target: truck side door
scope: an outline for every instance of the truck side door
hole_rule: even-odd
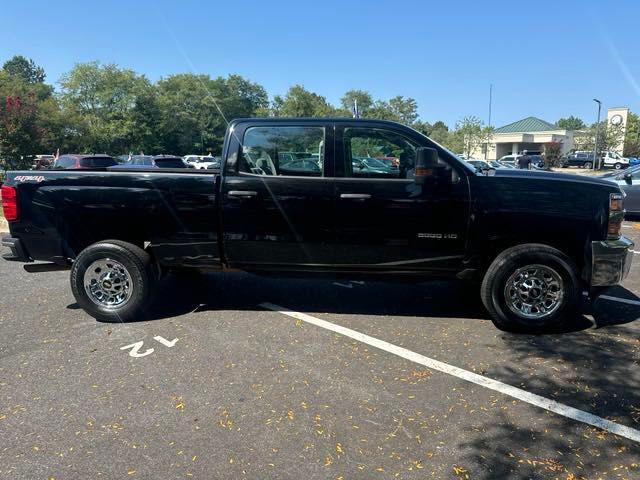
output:
[[[414,138],[410,138],[402,128],[390,126],[370,126],[356,123],[336,126],[336,263],[350,270],[421,271],[458,269],[464,254],[469,217],[469,190],[466,173],[457,171],[443,160],[436,179],[419,186],[414,180],[413,175],[417,148],[424,145]]]
[[[314,269],[329,265],[332,261],[335,181],[333,173],[334,162],[333,125],[325,121],[276,122],[275,121],[236,124],[229,140],[227,158],[221,191],[224,250],[229,266],[248,270],[264,268],[275,269]]]

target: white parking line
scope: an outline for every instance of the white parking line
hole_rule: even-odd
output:
[[[603,299],[617,302],[640,306],[640,301],[628,299],[617,297],[606,295],[601,295],[596,298],[599,299]]]
[[[359,332],[303,313],[290,310],[284,307],[269,303],[261,303],[261,307],[304,321],[308,323],[345,336],[369,345],[421,365],[504,394],[563,416],[601,429],[640,443],[640,431],[611,421],[584,411],[562,404],[558,402],[504,383],[422,355],[407,349]]]

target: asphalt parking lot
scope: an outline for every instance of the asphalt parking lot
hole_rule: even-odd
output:
[[[100,324],[78,309],[69,289],[67,272],[27,275],[21,265],[0,261],[0,474],[3,478],[320,478],[442,478],[446,479],[545,478],[640,478],[640,288],[640,251],[624,286],[610,289],[583,312],[568,332],[536,336],[507,334],[494,328],[476,297],[461,283],[432,282],[416,285],[344,281],[264,279],[244,274],[204,275],[188,280],[172,277],[163,282],[152,319],[128,324]],[[624,233],[640,245],[640,223],[625,222]],[[593,419],[604,422],[601,429],[588,424]],[[515,397],[500,384],[518,391]]]

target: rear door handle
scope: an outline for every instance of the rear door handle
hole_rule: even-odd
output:
[[[228,193],[229,196],[238,197],[256,197],[258,192],[254,191],[250,191],[234,190],[230,190]]]
[[[370,194],[364,194],[348,193],[344,193],[340,195],[341,200],[342,199],[356,199],[363,200],[372,198]]]

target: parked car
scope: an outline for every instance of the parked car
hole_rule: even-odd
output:
[[[187,164],[192,166],[196,169],[208,169],[212,164],[214,169],[216,168],[220,168],[220,157],[216,157],[209,155],[202,156],[196,155],[188,155],[183,157],[183,159]]]
[[[199,162],[193,167],[203,169],[201,168],[208,169],[219,170],[221,166],[221,157],[209,156],[203,156],[200,162]],[[201,166],[204,165],[204,167]]]
[[[37,170],[51,168],[55,161],[55,155],[36,155],[33,162],[32,167],[33,170]]]
[[[352,171],[355,176],[371,176],[396,177],[400,174],[398,168],[393,169],[391,164],[379,159],[368,157],[352,157]]]
[[[627,169],[623,172],[615,171],[600,175],[600,177],[617,183],[618,185],[626,195],[625,200],[625,209],[628,214],[636,217],[640,215],[640,164]]]
[[[630,165],[629,159],[622,156],[615,152],[608,151],[602,154],[602,164],[606,167],[611,167],[617,170],[621,169],[626,168]]]
[[[515,161],[499,161],[500,164],[509,169],[520,169]],[[536,170],[544,170],[544,169],[532,163],[529,171]],[[523,172],[528,170],[520,170],[523,171]]]
[[[465,161],[471,165],[479,171],[485,171],[494,168],[489,162],[482,160],[473,159],[469,159]]]
[[[52,168],[55,169],[84,169],[107,168],[118,164],[118,162],[112,157],[105,154],[93,154],[89,155],[75,154],[66,154],[58,157],[55,161]]]
[[[481,281],[480,296],[495,325],[502,329],[535,331],[556,328],[573,319],[584,293],[620,283],[629,272],[635,244],[621,235],[624,196],[621,188],[610,180],[557,174],[541,171],[496,170],[493,175],[481,173],[415,130],[393,122],[364,119],[251,119],[232,120],[224,141],[222,173],[194,170],[180,172],[151,167],[141,172],[122,170],[118,175],[98,170],[24,172],[10,171],[2,192],[4,210],[11,234],[1,242],[11,250],[5,259],[23,262],[48,262],[24,267],[28,272],[70,268],[71,289],[79,306],[99,320],[117,322],[143,318],[147,306],[154,297],[156,281],[170,269],[239,270],[268,275],[312,276],[329,274],[408,281],[447,277]],[[353,146],[367,142],[402,152],[399,178],[358,177],[344,159]],[[317,158],[305,159],[301,174],[278,163],[278,150],[306,147],[308,151],[319,151],[319,145],[333,145]]]
[[[487,160],[487,162],[492,168],[499,169],[506,169],[513,168],[515,167],[509,166],[508,166],[496,160]]]
[[[632,166],[639,165],[640,163],[640,158],[634,157],[628,157],[629,159],[629,165]]]
[[[562,165],[561,163],[562,168],[575,167],[585,168],[589,169],[593,167],[594,163],[593,158],[594,160],[593,152],[579,151],[561,157]]]
[[[146,155],[132,155],[126,164],[118,164],[111,169],[149,168],[195,168],[191,165],[189,165],[181,158],[183,157],[168,155],[158,155],[154,156]]]
[[[514,168],[517,168],[517,162],[519,158],[523,156],[522,154],[512,154],[501,157],[498,161],[502,163],[503,162],[507,162],[514,165]],[[541,155],[537,154],[527,154],[531,159],[531,165],[540,168],[544,167],[544,162]]]

